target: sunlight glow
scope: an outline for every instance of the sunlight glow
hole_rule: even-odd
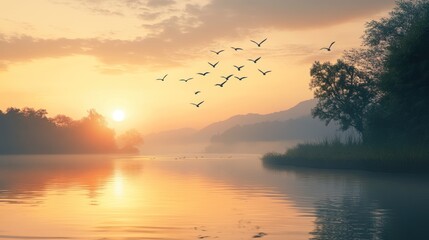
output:
[[[119,109],[115,110],[112,114],[112,119],[117,122],[121,122],[124,121],[125,117],[125,114],[123,110]]]
[[[124,181],[121,172],[116,172],[113,180],[114,186],[114,192],[117,197],[122,197],[124,192]]]

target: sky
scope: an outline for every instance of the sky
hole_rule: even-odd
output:
[[[269,113],[288,109],[301,101],[311,99],[313,95],[309,87],[310,78],[309,71],[314,61],[334,61],[341,56],[344,50],[359,47],[366,22],[386,15],[394,6],[395,0],[176,0],[1,0],[0,5],[0,109],[4,111],[9,107],[29,107],[46,109],[51,117],[61,113],[76,119],[84,117],[89,109],[95,109],[107,118],[110,126],[120,132],[133,127],[143,133],[148,133],[188,127],[197,129],[237,114],[256,113]],[[221,77],[230,74],[249,77],[241,81],[232,78],[223,88],[213,86],[224,81]],[[112,122],[111,115],[117,109],[124,110],[126,117],[123,122]],[[332,41],[336,41],[330,53],[319,49],[328,46]],[[260,48],[249,40],[261,41],[267,38]],[[257,69],[273,71],[264,77]],[[239,73],[232,65],[246,65]],[[256,65],[247,60],[262,57]],[[207,62],[220,63],[214,70]],[[205,101],[199,108],[189,104]],[[222,49],[226,50],[218,55],[210,51]],[[194,78],[187,83],[179,82],[183,78]],[[210,71],[205,78],[196,73]],[[234,51],[230,47],[242,47],[243,51]],[[168,74],[164,81],[155,80]],[[198,90],[202,93],[197,95],[193,93]]]

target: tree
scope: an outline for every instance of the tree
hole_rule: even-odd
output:
[[[43,109],[36,110],[32,108],[25,108],[21,109],[15,108],[8,108],[5,113],[0,110],[0,154],[43,153],[108,153],[117,152],[114,131],[107,127],[103,116],[99,114],[94,110],[89,111],[88,116],[79,121],[75,121],[67,116],[59,115],[54,118],[47,118],[47,111]]]
[[[57,126],[60,127],[69,127],[73,125],[74,123],[73,119],[65,115],[60,114],[49,120],[52,122]]]
[[[119,136],[118,135],[117,141],[120,148],[120,151],[127,153],[138,153],[139,151],[137,146],[142,144],[143,143],[143,139],[139,132],[137,130],[131,129],[133,130],[128,130],[128,131]]]
[[[342,59],[335,64],[326,63],[322,64],[316,62],[311,70],[312,81],[310,85],[311,89],[315,89],[315,97],[319,99],[319,103],[313,111],[313,115],[325,120],[327,124],[333,120],[338,121],[343,131],[353,126],[367,140],[383,141],[395,139],[399,141],[408,141],[412,140],[429,142],[428,115],[428,85],[429,67],[427,61],[429,55],[427,51],[429,39],[427,26],[429,21],[429,0],[410,0],[408,1],[398,1],[397,5],[387,17],[367,22],[362,48],[346,51]],[[351,75],[347,69],[352,69],[357,75]]]
[[[385,72],[381,78],[380,84],[380,88],[384,93],[377,117],[372,125],[372,131],[376,132],[380,135],[387,137],[390,141],[399,141],[413,143],[429,143],[429,43],[429,3],[425,3],[425,9],[420,6],[418,14],[414,18],[407,30],[407,34],[400,36],[396,39],[395,43],[388,47],[389,53],[385,62]],[[380,133],[379,128],[389,130]],[[381,124],[388,125],[388,129]]]
[[[372,84],[367,75],[350,65],[339,59],[336,64],[315,62],[310,72],[311,78],[310,89],[314,89],[314,96],[319,100],[316,106],[312,111],[313,117],[317,117],[325,121],[327,125],[332,121],[338,121],[342,130],[346,130],[352,127],[362,134],[364,130],[365,121],[365,117],[374,99],[375,95]]]

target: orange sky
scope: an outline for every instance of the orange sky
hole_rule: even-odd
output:
[[[0,109],[4,110],[8,107],[30,107],[47,109],[50,116],[65,114],[77,119],[85,116],[88,109],[93,108],[110,119],[111,113],[118,108],[126,111],[127,119],[122,123],[109,123],[119,131],[134,127],[144,133],[184,127],[200,128],[210,123],[224,119],[236,114],[263,113],[284,110],[303,100],[313,98],[309,88],[309,69],[314,61],[336,60],[344,50],[360,46],[361,37],[366,22],[384,15],[394,6],[394,0],[327,0],[323,1],[305,0],[72,0],[1,0],[0,8]],[[215,83],[223,82],[219,76],[233,74],[249,77],[241,82],[234,78],[222,88],[214,87]],[[318,49],[336,40],[333,51],[329,53]],[[262,48],[257,48],[249,39],[261,40],[268,37]],[[257,68],[274,71],[264,77],[258,72]],[[205,100],[201,108],[196,108],[189,103]],[[221,61],[216,69],[209,67],[208,62]],[[211,71],[207,77],[199,77],[196,72]],[[244,47],[243,52],[234,52],[230,46]],[[226,49],[218,56],[209,51],[216,49]],[[263,57],[256,65],[246,59]],[[246,65],[240,73],[234,69],[234,65]],[[195,78],[187,83],[179,82],[179,78]],[[165,82],[154,80],[168,74]],[[203,91],[198,97],[192,93],[197,90]]]

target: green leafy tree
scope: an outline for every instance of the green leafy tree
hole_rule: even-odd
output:
[[[360,133],[363,134],[365,123],[365,117],[372,102],[375,95],[371,81],[366,74],[341,60],[338,60],[336,64],[315,62],[310,72],[311,78],[310,89],[314,90],[314,96],[319,100],[316,106],[312,111],[312,115],[323,120],[328,124],[332,121],[338,121],[342,130],[346,130],[352,127]]]
[[[419,143],[429,143],[429,34],[429,2],[416,8],[419,10],[407,30],[407,34],[398,36],[395,42],[388,47],[389,53],[385,62],[385,73],[381,76],[380,87],[384,94],[377,112],[373,120],[371,131],[392,141],[398,142]]]

